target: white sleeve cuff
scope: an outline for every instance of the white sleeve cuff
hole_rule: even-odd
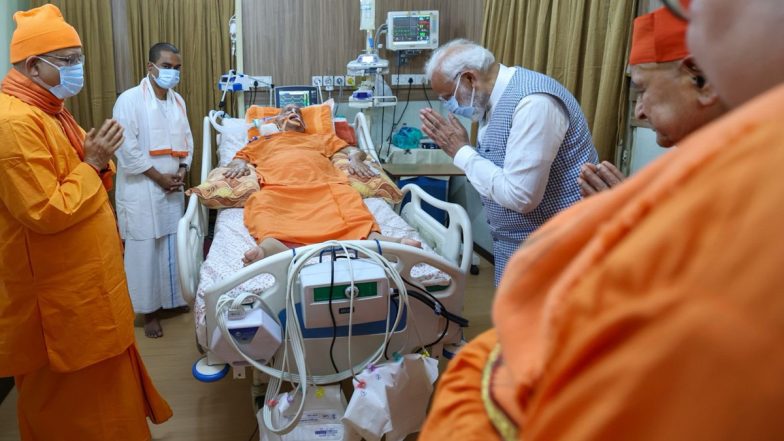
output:
[[[453,159],[454,161],[454,165],[465,171],[467,166],[469,162],[474,156],[478,154],[475,149],[468,145],[465,145],[458,150]]]

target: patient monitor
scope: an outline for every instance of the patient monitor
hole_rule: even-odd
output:
[[[391,51],[408,50],[437,49],[439,42],[439,11],[390,11],[387,15],[387,34],[386,49]]]
[[[279,86],[274,88],[275,107],[281,108],[289,104],[295,104],[301,107],[303,107],[315,104],[320,104],[321,102],[317,88],[312,86]]]
[[[334,324],[338,326],[367,323],[385,320],[387,316],[387,307],[389,291],[389,282],[383,269],[377,264],[365,259],[340,259],[335,261],[334,268],[331,261],[324,262],[308,266],[302,269],[299,276],[302,299],[304,324],[306,328],[329,328]]]

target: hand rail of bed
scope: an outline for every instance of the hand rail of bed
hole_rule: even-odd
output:
[[[401,189],[404,194],[411,193],[411,201],[402,208],[401,215],[409,224],[416,228],[422,237],[434,248],[437,253],[458,266],[466,274],[470,271],[473,249],[472,251],[473,242],[470,218],[462,206],[437,199],[424,191],[421,187],[409,183]],[[447,212],[449,225],[445,226],[428,214],[422,207],[422,201],[436,208],[442,209]]]
[[[381,164],[379,157],[371,138],[366,118],[362,112],[358,112],[355,117],[354,124],[358,147],[366,152],[376,163]]]
[[[198,282],[198,274],[204,259],[203,248],[208,229],[209,209],[201,204],[196,195],[191,195],[184,215],[178,222],[177,258],[178,274],[182,294],[185,301],[192,305],[195,300]],[[200,182],[206,182],[208,174],[212,168],[212,135],[210,118],[206,116],[203,120],[203,141]]]

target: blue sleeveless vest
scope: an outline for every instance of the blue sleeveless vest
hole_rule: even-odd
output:
[[[524,214],[503,207],[489,198],[482,196],[493,242],[493,250],[495,262],[495,280],[496,286],[510,257],[530,234],[556,213],[568,207],[581,199],[577,179],[581,165],[589,162],[596,163],[598,158],[587,123],[580,107],[573,95],[557,81],[545,75],[518,67],[513,77],[493,111],[481,143],[476,146],[479,155],[491,161],[497,166],[503,168],[509,134],[515,109],[523,98],[532,94],[547,94],[555,98],[562,104],[568,115],[569,126],[564,139],[551,166],[548,182],[541,203],[533,210]]]

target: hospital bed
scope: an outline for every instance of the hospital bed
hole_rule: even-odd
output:
[[[384,354],[387,359],[395,352],[402,354],[428,347],[432,356],[439,357],[445,347],[459,343],[462,337],[460,321],[445,319],[444,310],[456,316],[462,313],[466,278],[471,264],[473,242],[469,218],[462,207],[433,198],[416,185],[407,185],[401,191],[411,195],[411,201],[402,208],[390,206],[381,199],[367,199],[366,204],[375,215],[384,235],[411,237],[423,241],[423,249],[394,243],[369,241],[354,241],[350,243],[375,251],[393,263],[411,292],[419,293],[420,300],[412,299],[403,312],[403,319],[392,335]],[[260,297],[267,313],[281,324],[285,319],[286,306],[284,299],[287,287],[287,270],[292,259],[316,245],[270,256],[243,268],[240,261],[243,252],[256,244],[242,223],[242,209],[223,209],[218,212],[214,238],[205,261],[204,244],[208,231],[209,212],[193,194],[188,201],[186,213],[179,222],[177,240],[177,264],[183,297],[194,309],[198,342],[206,352],[205,365],[216,366],[232,365],[238,367],[246,365],[243,359],[228,357],[211,349],[220,335],[216,315],[219,298],[225,294],[233,296],[250,291]],[[304,341],[309,375],[326,375],[333,372],[333,364],[340,370],[347,370],[352,363],[361,369],[361,362],[369,358],[383,339],[383,320],[353,326],[351,341],[345,334],[345,326],[332,326],[332,332],[324,332],[325,328],[305,329]],[[212,167],[215,133],[215,118],[205,117],[203,125],[203,144],[201,178],[203,183]],[[378,161],[364,114],[358,113],[352,125],[356,132],[359,148]],[[448,227],[433,219],[421,206],[425,202],[448,213]],[[393,312],[402,307],[398,297],[391,300]],[[326,262],[332,257],[327,253]]]

